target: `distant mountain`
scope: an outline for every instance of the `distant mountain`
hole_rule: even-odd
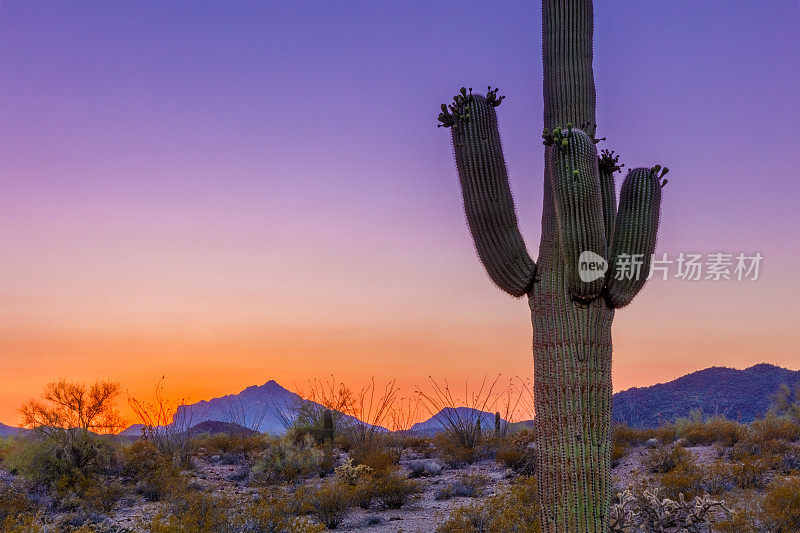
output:
[[[691,373],[669,382],[646,387],[635,387],[615,394],[613,398],[613,420],[634,427],[656,427],[662,422],[669,422],[686,415],[693,409],[701,409],[705,415],[719,414],[744,423],[749,423],[766,412],[770,403],[770,397],[785,383],[790,386],[800,381],[800,372],[763,363],[741,370],[724,367],[713,367]]]
[[[28,430],[21,428],[10,426],[0,423],[0,437],[6,437],[15,435],[22,434],[28,431]]]
[[[124,430],[117,434],[121,436],[132,437],[142,437],[142,430],[144,426],[143,424],[137,424],[139,423],[131,425]]]
[[[480,418],[480,423],[483,430],[492,430],[495,426],[495,414],[465,407],[452,408],[448,407],[443,409],[425,421],[414,424],[409,430],[414,433],[428,435],[436,433],[448,428],[448,420],[461,420],[475,422]]]
[[[294,410],[302,399],[299,395],[286,389],[273,380],[259,386],[251,386],[236,394],[232,394],[179,407],[174,418],[187,426],[192,426],[204,421],[228,422],[259,431],[278,435],[286,433],[285,423],[294,420]]]

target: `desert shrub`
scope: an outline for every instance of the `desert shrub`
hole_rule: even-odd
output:
[[[0,529],[3,531],[27,531],[24,527],[33,526],[35,519],[36,507],[22,490],[9,484],[0,483]]]
[[[653,449],[649,451],[643,463],[651,473],[667,473],[673,470],[680,464],[685,464],[693,467],[692,454],[680,446],[667,446]]]
[[[325,471],[326,461],[325,453],[314,445],[314,441],[309,435],[303,440],[299,443],[287,438],[273,439],[266,448],[258,456],[252,469],[256,480],[261,483],[271,484],[269,483],[290,482],[315,474],[320,474]]]
[[[767,489],[758,513],[758,517],[766,530],[772,533],[786,533],[800,531],[800,477],[793,477],[783,480],[776,480]]]
[[[265,449],[269,446],[269,439],[259,435],[250,436],[232,435],[225,433],[218,433],[213,435],[203,435],[198,437],[194,443],[194,449],[201,455],[210,456],[228,454],[244,456],[254,456]]]
[[[794,420],[787,417],[781,417],[769,414],[763,418],[755,420],[750,424],[750,437],[754,443],[763,445],[778,441],[792,442],[800,440],[800,422]]]
[[[410,450],[426,458],[430,458],[435,454],[436,450],[430,438],[414,436],[405,436],[399,441],[402,448]]]
[[[737,484],[732,471],[732,466],[722,461],[717,461],[703,469],[701,479],[698,480],[697,485],[698,490],[707,493],[714,495],[718,495],[736,488]]]
[[[26,513],[14,516],[10,516],[1,522],[0,523],[0,527],[4,533],[44,533],[47,531],[37,515]]]
[[[536,482],[534,477],[524,477],[519,479],[507,488],[483,502],[461,506],[453,510],[447,520],[437,528],[437,533],[497,533],[504,532],[527,533],[539,533],[541,529],[538,514],[538,504],[536,498]]]
[[[421,488],[418,482],[409,479],[396,471],[374,477],[369,488],[372,498],[378,502],[383,508],[394,509],[399,509],[415,494],[421,492]]]
[[[382,446],[380,442],[371,442],[353,447],[350,451],[350,457],[354,463],[367,466],[375,473],[384,473],[395,469],[399,462],[401,454],[399,449],[386,447]]]
[[[223,496],[216,496],[187,488],[179,491],[174,491],[170,494],[167,507],[154,515],[146,526],[146,530],[152,533],[223,533],[232,530],[232,524],[227,514],[233,503]]]
[[[627,447],[642,444],[651,438],[656,438],[656,434],[655,430],[649,429],[643,429],[631,428],[625,424],[615,423],[612,429],[612,438],[613,442],[623,444]]]
[[[152,399],[149,401],[128,397],[128,403],[142,425],[141,429],[143,438],[154,445],[161,454],[168,457],[179,466],[186,469],[192,469],[192,455],[196,434],[190,430],[194,424],[195,411],[184,407],[188,402],[184,399],[172,401],[167,399],[164,390],[164,377],[156,385]]]
[[[662,444],[667,444],[675,442],[678,438],[678,426],[674,423],[669,423],[665,424],[662,424],[653,431],[654,435],[652,438],[658,439]]]
[[[611,456],[611,466],[616,467],[628,451],[629,445],[624,442],[620,442],[612,441]]]
[[[772,460],[769,456],[752,456],[744,458],[742,461],[730,465],[731,475],[737,487],[744,489],[760,489],[764,488],[766,481],[766,473],[770,468]]]
[[[747,436],[747,427],[735,421],[729,420],[723,416],[713,416],[704,420],[700,411],[693,411],[689,418],[681,418],[676,423],[678,437],[684,438],[692,445],[706,445],[715,443],[725,446],[732,446]]]
[[[534,475],[536,470],[536,445],[534,432],[529,430],[522,430],[510,434],[503,438],[498,440],[496,447],[495,460],[504,466],[513,470],[516,474],[524,476]]]
[[[353,459],[349,458],[339,466],[334,469],[334,474],[337,480],[339,480],[351,486],[355,486],[367,479],[369,479],[374,471],[372,468],[364,464],[354,464]]]
[[[443,467],[438,462],[430,460],[414,460],[407,463],[407,467],[409,471],[409,477],[413,478],[428,477],[432,477],[440,475],[442,473]]]
[[[758,529],[754,522],[753,518],[749,510],[743,509],[732,509],[729,517],[717,521],[714,526],[714,531],[717,531],[721,533],[740,533],[748,531],[755,531]]]
[[[327,480],[318,487],[310,491],[307,497],[310,508],[310,514],[316,518],[329,529],[336,529],[349,514],[355,502],[355,492],[349,484],[335,480]]]
[[[93,484],[93,478],[109,471],[118,465],[118,456],[117,449],[110,440],[87,431],[77,430],[52,430],[47,436],[38,432],[32,436],[16,440],[12,449],[7,452],[4,462],[5,466],[34,484],[54,489],[59,495],[74,492],[80,495]]]
[[[308,518],[295,516],[296,509],[291,500],[286,495],[262,493],[258,499],[246,505],[234,520],[235,531],[242,533],[318,533],[325,529],[325,525],[312,523]]]
[[[435,499],[440,500],[446,500],[455,497],[477,497],[481,495],[484,489],[489,482],[489,478],[481,474],[471,474],[463,473],[453,481],[445,484],[438,489],[435,494]]]
[[[782,472],[786,474],[800,474],[800,447],[796,447],[786,451],[781,458],[779,467]]]
[[[686,497],[691,498],[699,495],[703,492],[702,483],[704,479],[703,475],[694,463],[691,458],[687,460],[682,460],[673,468],[662,475],[660,479],[660,483],[664,490],[666,496],[673,499],[678,498],[681,494]]]
[[[436,450],[436,454],[442,462],[451,467],[456,467],[475,462],[480,457],[478,448],[465,446],[456,439],[451,438],[446,432],[440,432],[433,437],[433,442]]]
[[[122,474],[133,479],[135,483],[135,490],[149,501],[158,501],[163,499],[176,489],[182,489],[186,482],[175,463],[168,457],[162,454],[151,442],[144,440],[137,440],[124,450],[123,455],[124,460],[122,468]]]

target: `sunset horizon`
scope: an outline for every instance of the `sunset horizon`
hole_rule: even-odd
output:
[[[54,380],[119,382],[132,397],[146,396],[162,375],[173,398],[208,399],[272,379],[287,387],[332,375],[356,388],[372,376],[379,381],[397,380],[407,394],[433,376],[460,383],[494,375],[532,377],[530,311],[524,298],[516,300],[496,289],[477,260],[464,217],[450,139],[435,123],[439,105],[463,86],[498,85],[507,97],[498,113],[519,221],[531,255],[538,250],[543,176],[541,26],[538,4],[470,5],[454,14],[443,3],[414,5],[247,3],[228,6],[142,3],[73,4],[4,2],[1,7],[0,139],[0,360],[3,364],[0,421],[17,426],[19,406]],[[595,13],[595,60],[599,132],[629,167],[660,163],[670,166],[655,256],[671,259],[666,281],[657,273],[634,303],[618,311],[614,323],[613,391],[663,382],[713,365],[743,368],[762,362],[800,370],[800,344],[792,303],[800,291],[797,200],[800,151],[794,130],[800,114],[795,92],[800,82],[796,45],[798,12],[792,4],[607,2]],[[706,264],[716,252],[735,256],[762,257],[755,280],[678,278],[678,256],[698,253]]]

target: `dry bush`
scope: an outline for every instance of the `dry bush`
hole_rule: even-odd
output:
[[[444,463],[453,468],[474,462],[480,457],[480,450],[476,447],[468,447],[461,444],[458,440],[454,439],[446,432],[439,432],[432,439],[436,452],[437,457]]]
[[[330,411],[334,432],[334,437],[341,436],[342,431],[348,422],[346,413],[356,410],[356,399],[351,389],[331,376],[328,382],[316,379],[308,382],[308,392],[297,391],[302,398],[293,408],[294,419],[292,425],[287,434],[298,441],[302,441],[308,434],[318,443],[324,443],[326,439],[324,419],[326,411]]]
[[[163,375],[156,385],[152,399],[148,401],[139,400],[133,397],[128,398],[129,405],[136,415],[142,427],[142,437],[153,444],[161,453],[168,457],[183,468],[192,468],[191,455],[194,437],[188,430],[193,426],[194,411],[179,408],[189,402],[184,399],[176,401],[171,401],[166,398],[164,392]]]
[[[7,532],[13,532],[32,531],[36,530],[38,509],[23,490],[0,478],[0,530]]]
[[[36,486],[51,489],[59,498],[73,493],[81,497],[99,481],[101,476],[114,470],[119,462],[118,449],[108,437],[80,430],[59,432],[51,431],[46,434],[36,434],[15,440],[13,447],[8,451],[3,464],[13,473],[18,474]]]
[[[686,439],[690,445],[706,445],[715,443],[725,446],[732,446],[747,437],[747,427],[737,422],[729,420],[723,416],[714,416],[704,419],[701,410],[693,410],[688,418],[679,418],[675,423],[677,437]]]
[[[319,533],[325,530],[325,525],[312,523],[308,518],[295,516],[296,511],[295,506],[289,497],[283,494],[262,493],[256,500],[244,506],[234,520],[235,531],[242,533]]]
[[[656,430],[650,429],[642,429],[632,428],[624,424],[619,423],[615,423],[612,429],[612,442],[626,446],[624,447],[639,445],[644,443],[651,438],[658,438]]]
[[[187,487],[185,490],[171,492],[166,508],[161,510],[144,526],[146,531],[153,533],[224,533],[233,531],[232,524],[228,514],[233,507],[233,501],[223,496],[216,496],[202,492],[192,490]]]
[[[453,444],[468,449],[476,449],[480,443],[484,432],[493,428],[494,424],[493,419],[489,427],[482,427],[481,419],[485,413],[493,411],[494,407],[500,398],[500,394],[496,392],[495,388],[500,376],[490,383],[485,376],[478,390],[470,391],[466,382],[463,398],[459,398],[450,388],[446,379],[441,385],[431,378],[432,390],[430,394],[425,393],[418,389],[417,393],[423,405],[434,419],[443,429],[439,434],[451,440]],[[486,420],[483,425],[487,426]]]
[[[426,458],[430,458],[435,454],[436,450],[431,439],[427,437],[411,436],[404,436],[400,441],[400,445],[403,449],[407,449]]]
[[[787,533],[800,531],[800,477],[792,477],[775,481],[768,487],[758,513],[758,518],[765,529],[772,533]]]
[[[325,452],[315,446],[313,438],[308,435],[300,444],[289,438],[272,438],[265,449],[259,453],[252,469],[257,482],[267,484],[290,482],[313,475],[321,475],[326,473],[331,462],[326,456]]]
[[[171,459],[162,454],[158,450],[150,441],[138,440],[133,443],[124,450],[122,471],[122,475],[129,476],[134,482],[136,491],[149,501],[159,501],[164,499],[176,490],[185,490],[186,480],[181,474],[179,469]]]
[[[626,443],[620,442],[612,441],[611,456],[611,466],[616,467],[620,463],[621,459],[625,456],[628,451],[629,447]]]
[[[389,421],[399,390],[394,380],[388,382],[380,394],[376,389],[374,377],[369,384],[358,391],[346,407],[345,413],[350,416],[344,420],[344,431],[354,446],[361,446],[370,444],[382,438],[386,432],[383,426]]]
[[[336,529],[351,511],[355,501],[355,492],[349,484],[336,480],[327,480],[318,487],[310,491],[306,495],[310,510],[310,514],[316,518],[329,529]]]
[[[792,442],[800,440],[800,421],[796,421],[787,417],[780,417],[770,414],[763,418],[753,421],[750,426],[750,439],[753,443],[761,445],[770,445],[777,441]]]
[[[392,509],[399,509],[415,494],[421,492],[421,488],[418,482],[409,479],[396,471],[381,475],[375,476],[370,487],[373,499],[377,501],[383,508]]]
[[[435,499],[440,500],[446,500],[456,497],[478,497],[482,495],[484,489],[490,481],[488,477],[482,474],[476,474],[462,473],[455,480],[445,484],[438,489],[435,494]]]
[[[669,424],[661,424],[657,429],[653,430],[654,434],[654,438],[658,439],[662,444],[667,444],[675,442],[678,438],[678,427],[674,422]]]
[[[385,473],[395,469],[399,462],[401,455],[400,449],[391,447],[383,446],[380,441],[372,441],[374,442],[365,443],[351,449],[349,455],[352,460],[357,464],[364,465],[368,467],[377,474]]]
[[[430,460],[415,460],[407,463],[406,467],[408,468],[410,478],[433,477],[440,475],[442,473],[443,467],[438,462]]]
[[[389,423],[388,427],[393,433],[404,441],[409,438],[414,438],[410,433],[411,428],[421,417],[421,405],[417,397],[411,397],[407,398],[403,397],[394,402],[389,413]]]
[[[513,470],[515,474],[526,476],[534,475],[536,471],[536,463],[537,451],[534,431],[530,430],[521,430],[510,434],[498,440],[496,447],[495,460],[504,466]]]
[[[537,491],[535,477],[520,478],[520,479],[496,495],[489,498],[484,502],[461,506],[453,510],[447,520],[437,528],[437,533],[503,533],[507,532],[524,533],[541,533],[541,527],[538,515],[539,511],[536,496]]]
[[[202,435],[197,438],[194,444],[193,451],[199,455],[210,456],[224,454],[228,454],[239,455],[247,457],[253,457],[267,448],[270,442],[269,438],[261,435],[247,436],[232,435],[225,433],[219,433],[212,435]]]
[[[671,471],[681,464],[688,466],[694,466],[691,453],[681,446],[673,445],[672,446],[655,448],[649,451],[643,463],[651,473],[667,473]]]

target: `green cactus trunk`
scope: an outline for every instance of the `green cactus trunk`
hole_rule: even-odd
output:
[[[538,262],[532,261],[519,230],[502,149],[495,109],[503,100],[491,86],[484,96],[463,88],[450,106],[442,105],[441,126],[450,128],[468,224],[479,256],[491,279],[503,290],[515,297],[528,296],[533,326],[535,428],[537,443],[537,487],[542,529],[547,533],[605,532],[609,530],[612,375],[611,326],[615,310],[628,304],[644,285],[657,236],[664,171],[659,175],[660,167],[632,169],[624,179],[618,208],[613,175],[622,167],[612,152],[597,153],[595,133],[595,92],[592,68],[593,10],[591,0],[543,0],[543,26],[545,175],[541,239]],[[616,267],[634,258],[640,260],[640,271],[634,277],[616,277]],[[593,275],[580,267],[585,254],[611,268]]]
[[[570,268],[564,269],[564,254],[574,265],[580,252],[588,248],[565,250],[560,238],[553,187],[554,168],[551,152],[559,147],[547,146],[546,151],[542,230],[537,275],[538,280],[529,296],[533,327],[534,385],[537,449],[537,486],[543,532],[602,532],[608,529],[607,515],[610,504],[610,449],[612,378],[612,351],[611,328],[614,313],[600,297],[585,307],[576,305],[572,297],[581,280],[569,279]],[[570,124],[595,124],[595,90],[592,65],[593,12],[590,1],[545,1],[543,5],[544,125],[549,130]]]
[[[563,271],[540,263],[539,278],[529,299],[533,324],[534,390],[536,421],[538,498],[541,508],[542,529],[546,532],[601,532],[607,530],[607,515],[611,497],[610,472],[612,376],[611,372],[612,354],[611,327],[614,311],[608,308],[602,299],[594,300],[587,309],[576,306],[569,296]]]

